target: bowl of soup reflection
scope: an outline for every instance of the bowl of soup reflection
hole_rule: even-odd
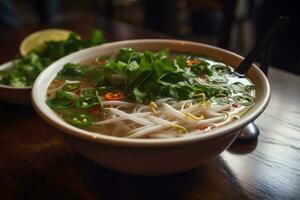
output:
[[[131,137],[125,132],[125,137],[113,136],[106,132],[96,131],[93,129],[74,126],[74,120],[78,121],[80,117],[73,117],[71,122],[63,116],[63,112],[58,112],[56,108],[49,106],[49,96],[48,91],[53,81],[62,70],[67,63],[85,63],[89,60],[94,60],[100,57],[108,57],[116,54],[123,48],[132,48],[143,53],[145,50],[156,52],[167,49],[178,54],[187,54],[200,55],[217,60],[234,69],[240,64],[244,58],[234,53],[217,47],[195,42],[176,40],[154,39],[142,39],[140,40],[131,40],[108,43],[103,45],[94,47],[77,52],[62,58],[52,64],[40,74],[34,84],[32,91],[32,99],[33,105],[36,110],[44,120],[64,133],[65,138],[74,148],[78,152],[90,160],[106,168],[114,170],[123,173],[139,175],[159,175],[172,174],[189,170],[195,168],[212,160],[229,147],[238,135],[241,129],[254,120],[265,110],[270,98],[270,92],[269,83],[266,77],[260,69],[254,64],[246,74],[247,79],[255,86],[255,93],[254,95],[255,103],[248,109],[237,119],[205,131],[200,131],[196,128],[192,131],[189,128],[187,133],[180,134],[173,137],[143,137],[139,138]],[[115,115],[110,119],[112,121],[126,117],[128,113],[118,115],[116,110],[112,107],[112,103],[104,101],[103,105],[111,105],[106,110],[116,111]],[[152,129],[157,131],[149,136],[162,136],[162,129]],[[174,122],[182,125],[185,119],[179,117],[178,120],[174,115]],[[172,112],[174,107],[163,104],[166,110],[162,110]],[[122,130],[118,124],[111,124],[113,128],[118,127]],[[198,118],[194,118],[195,122],[201,124]],[[130,118],[133,124],[137,118]],[[86,118],[82,117],[83,122],[87,122]],[[148,122],[142,119],[141,124]],[[188,117],[196,117],[189,113]],[[136,126],[137,130],[144,127]],[[151,128],[151,124],[144,128]],[[144,116],[142,113],[135,116]],[[145,132],[139,131],[140,135]],[[158,115],[153,114],[155,118]],[[190,126],[194,123],[188,123]],[[192,132],[196,134],[189,134]]]

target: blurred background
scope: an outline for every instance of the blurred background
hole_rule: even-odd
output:
[[[202,42],[222,47],[230,50],[245,56],[256,43],[260,41],[261,37],[277,18],[282,15],[290,17],[289,24],[279,37],[273,42],[270,55],[270,65],[293,73],[300,74],[300,39],[299,6],[297,1],[287,0],[283,1],[271,0],[167,0],[25,0],[0,0],[0,39],[2,36],[2,32],[8,29],[13,29],[18,30],[22,27],[30,25],[39,24],[47,26],[54,26],[58,23],[74,16],[94,18],[105,18],[130,24],[133,26],[142,27],[169,35],[176,38]],[[82,20],[77,23],[85,23]]]

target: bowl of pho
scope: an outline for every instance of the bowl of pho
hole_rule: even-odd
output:
[[[227,148],[235,139],[243,127],[254,120],[263,112],[267,105],[270,97],[270,92],[268,80],[258,67],[253,65],[245,76],[235,73],[235,68],[239,65],[243,58],[235,53],[209,45],[186,41],[176,40],[145,39],[114,42],[86,49],[62,58],[55,62],[41,73],[34,84],[32,92],[33,105],[40,115],[49,123],[64,132],[66,140],[72,144],[77,151],[89,159],[105,167],[124,173],[146,175],[159,175],[176,173],[194,168],[214,158]]]

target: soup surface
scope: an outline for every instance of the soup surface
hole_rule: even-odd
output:
[[[255,103],[255,86],[245,77],[235,73],[233,68],[214,59],[203,56],[191,54],[180,54],[166,50],[158,52],[146,51],[140,52],[130,48],[122,48],[116,55],[98,58],[81,63],[66,63],[48,88],[46,103],[63,119],[68,123],[83,129],[108,135],[119,137],[144,138],[164,138],[188,136],[203,133],[237,120]]]

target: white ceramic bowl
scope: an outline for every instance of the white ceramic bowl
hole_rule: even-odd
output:
[[[0,100],[11,103],[23,105],[30,105],[31,103],[30,97],[31,93],[31,86],[25,87],[14,87],[0,84]],[[13,64],[11,61],[0,65],[0,70],[3,71],[7,71],[12,69],[13,68]]]
[[[121,47],[131,47],[141,50],[147,49],[152,50],[159,50],[167,48],[174,51],[186,53],[187,52],[202,54],[216,58],[234,67],[238,66],[243,58],[240,56],[229,51],[212,46],[193,42],[174,40],[144,39],[146,40],[133,40],[109,43],[104,45],[93,47],[67,56],[55,62],[42,72],[37,79],[33,87],[32,94],[33,105],[39,114],[48,122],[64,132],[67,140],[73,145],[76,150],[89,159],[103,166],[117,171],[131,174],[148,175],[155,175],[170,174],[192,169],[217,156],[229,146],[237,136],[239,130],[247,124],[255,119],[263,112],[267,105],[270,97],[270,92],[268,80],[258,67],[253,64],[247,75],[256,86],[256,103],[244,116],[230,124],[196,136],[167,139],[143,139],[121,138],[103,135],[96,133],[83,130],[70,125],[57,116],[46,104],[46,91],[48,86],[62,68],[65,63],[71,62],[76,63],[102,55],[110,55],[117,52]]]

